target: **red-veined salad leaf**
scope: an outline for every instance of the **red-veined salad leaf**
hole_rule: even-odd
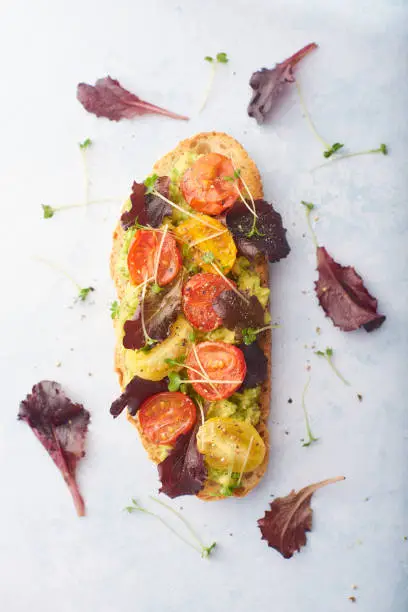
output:
[[[115,418],[119,416],[127,406],[130,415],[134,416],[144,401],[151,396],[161,392],[167,391],[168,387],[168,378],[157,381],[151,381],[134,376],[118,399],[115,400],[112,404],[110,410],[111,415]]]
[[[263,351],[258,344],[258,342],[253,342],[251,345],[241,344],[237,347],[243,352],[247,369],[245,378],[239,390],[238,391],[240,392],[247,388],[251,388],[264,383],[268,376],[268,360]]]
[[[173,498],[184,495],[195,495],[203,488],[207,475],[207,471],[204,461],[204,456],[198,451],[197,444],[197,436],[198,424],[191,432],[180,435],[171,451],[164,461],[158,464],[158,472],[162,485],[159,492],[165,493],[168,497]]]
[[[78,516],[85,516],[85,504],[78,487],[76,476],[77,467],[78,463],[85,454],[85,443],[90,417],[89,413],[82,404],[73,403],[65,394],[58,382],[44,380],[33,386],[32,391],[20,404],[18,418],[26,422],[48,453],[60,471],[71,493]]]
[[[157,114],[166,116],[175,119],[188,120],[188,117],[176,114],[157,106],[142,100],[134,94],[123,88],[117,80],[108,76],[97,80],[94,86],[84,83],[77,84],[77,98],[87,111],[99,117],[105,117],[113,121],[118,121],[122,119],[131,119],[137,116],[148,114]]]
[[[265,512],[265,516],[257,521],[262,534],[262,539],[266,540],[269,546],[274,548],[286,558],[291,558],[295,551],[300,551],[300,548],[306,544],[306,532],[311,531],[312,527],[312,510],[310,506],[312,496],[319,488],[345,479],[341,476],[322,481],[308,486],[297,492],[293,490],[285,497],[275,499],[270,505],[270,510]]]
[[[333,321],[334,325],[345,331],[352,331],[362,327],[369,331],[373,331],[382,325],[386,317],[377,312],[377,300],[366,290],[362,279],[352,266],[345,267],[335,262],[324,247],[317,247],[317,268],[319,276],[315,284],[315,289],[319,302],[326,314]]]
[[[256,296],[250,296],[246,293],[242,293],[242,298],[234,291],[228,289],[221,292],[214,300],[212,305],[214,310],[222,320],[224,326],[231,330],[238,330],[244,328],[251,327],[255,328],[260,327],[264,324],[264,309]]]
[[[250,80],[250,85],[253,90],[252,97],[248,107],[248,115],[255,118],[258,124],[262,124],[269,116],[276,103],[280,97],[286,84],[294,82],[293,69],[298,62],[307,54],[318,46],[316,43],[310,43],[293,55],[284,61],[275,65],[273,69],[262,68],[262,69],[253,73]]]
[[[167,337],[181,307],[183,276],[181,273],[172,283],[164,288],[158,293],[151,292],[144,300],[140,302],[132,319],[125,322],[124,329],[123,346],[127,349],[139,349],[145,345],[149,340],[162,341]]]
[[[127,230],[137,222],[142,225],[148,225],[154,228],[159,227],[163,222],[164,216],[171,216],[171,205],[153,193],[146,194],[146,188],[144,183],[133,182],[132,191],[130,198],[132,207],[121,215],[121,224],[124,230]],[[169,198],[170,178],[165,176],[157,178],[155,185],[155,190],[162,194],[164,197]]]
[[[253,224],[253,215],[240,199],[234,205],[227,213],[226,218],[226,223],[228,228],[232,233],[235,239],[238,249],[247,257],[252,258],[258,253],[265,253],[269,261],[272,263],[284,258],[289,254],[290,250],[286,237],[286,230],[283,226],[281,214],[274,210],[273,206],[264,200],[255,200],[255,209],[258,216],[256,222],[257,232],[249,238]]]

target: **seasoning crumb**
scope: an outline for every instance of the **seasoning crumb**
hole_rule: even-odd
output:
[[[369,496],[365,498],[364,501],[366,502],[370,500],[370,497]]]
[[[305,238],[306,236],[306,235],[304,232],[302,235],[302,238]]]
[[[350,602],[351,602],[355,603],[356,601],[356,597],[354,596],[349,596],[348,598]]]
[[[305,371],[310,371],[311,369],[311,368],[310,364],[307,364],[305,369],[307,370]]]
[[[86,317],[86,315],[85,314],[81,314],[81,320],[85,319]]]
[[[57,368],[61,367],[62,363],[63,362],[59,361],[58,362],[57,361],[55,365]]]
[[[292,398],[289,398],[288,401],[289,404],[292,404],[293,402]]]
[[[353,584],[352,587],[353,590],[357,590],[358,588],[359,587],[355,584]]]
[[[357,393],[357,395],[358,401],[362,402],[363,398],[363,395],[359,393]]]
[[[286,430],[284,431],[285,435],[289,435],[290,432]]]
[[[70,348],[70,351],[74,351],[74,348]]]
[[[403,539],[404,541],[408,541],[408,536],[404,536]]]
[[[229,533],[229,536],[233,536],[233,533]]]
[[[88,372],[88,376],[92,376],[93,375],[92,372]]]
[[[321,328],[320,327],[316,327],[316,332],[317,334],[321,334]]]
[[[315,222],[318,222],[319,220],[319,216],[315,216],[314,219]]]
[[[304,344],[304,348],[307,349],[309,348],[307,344]]]

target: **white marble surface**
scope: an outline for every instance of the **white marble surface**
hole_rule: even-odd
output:
[[[407,224],[407,5],[404,0],[272,1],[152,1],[3,0],[0,7],[1,95],[0,243],[2,251],[1,347],[2,413],[0,428],[1,504],[0,607],[3,612],[217,611],[342,612],[354,605],[361,612],[402,612],[408,605],[407,444]],[[113,335],[108,307],[115,294],[107,271],[111,234],[120,204],[134,178],[143,179],[156,159],[189,134],[212,129],[227,131],[242,142],[261,169],[267,195],[284,215],[293,253],[273,270],[272,317],[283,325],[274,333],[271,464],[262,485],[245,500],[206,504],[192,498],[178,501],[207,541],[218,540],[216,555],[206,562],[147,516],[123,514],[122,509],[132,495],[145,502],[157,485],[155,468],[148,462],[132,428],[123,419],[113,422],[107,411],[119,388],[112,370]],[[88,517],[79,521],[61,476],[27,427],[16,420],[18,405],[34,383],[44,378],[59,380],[73,398],[82,401],[92,413],[87,455],[78,475],[87,504]],[[355,264],[388,317],[384,327],[373,333],[339,333],[323,315],[313,295],[314,257],[299,200],[312,200],[318,207],[317,235],[339,262]],[[294,88],[274,124],[260,128],[246,116],[251,71],[282,59],[314,39],[321,46],[298,70],[311,114],[326,138],[359,149],[389,143],[390,154],[345,161],[311,174],[309,170],[324,159],[301,113]],[[314,528],[302,553],[287,561],[260,541],[256,520],[263,514],[271,494],[280,495],[317,480],[344,473],[348,480],[319,492],[314,499]],[[87,115],[74,98],[78,81],[91,82],[108,73],[145,99],[193,117],[187,124],[153,116],[116,124]],[[61,204],[82,201],[82,168],[77,143],[88,136],[95,142],[89,153],[92,198],[116,196],[119,203],[62,213],[49,220],[42,219],[40,203]],[[313,369],[308,404],[318,443],[307,449],[301,446],[304,427],[300,401],[308,359]],[[220,70],[207,108],[196,116],[210,69],[202,57],[226,50],[232,61]],[[89,303],[73,305],[74,286],[33,257],[43,257],[64,268],[82,284],[97,288]],[[338,365],[353,385],[346,389],[306,346],[335,348]]]

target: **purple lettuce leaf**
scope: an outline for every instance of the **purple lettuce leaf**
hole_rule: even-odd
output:
[[[114,121],[118,121],[122,119],[131,119],[137,116],[148,114],[157,114],[166,116],[175,119],[188,120],[188,117],[176,114],[157,106],[144,101],[121,86],[117,80],[109,76],[97,80],[94,86],[84,83],[77,84],[77,98],[87,111],[99,117],[104,117]]]
[[[137,222],[142,225],[148,225],[154,228],[159,227],[163,222],[164,216],[170,216],[172,211],[171,205],[166,202],[156,195],[152,194],[146,194],[146,188],[144,183],[133,182],[132,191],[130,196],[131,204],[131,208],[123,213],[120,220],[124,230],[131,228]],[[169,199],[170,177],[162,176],[157,179],[155,185],[155,189],[165,197]]]
[[[221,292],[215,299],[212,305],[214,310],[222,320],[224,326],[231,330],[237,330],[250,327],[254,328],[261,327],[264,323],[264,309],[256,296],[250,296],[246,293],[243,293],[243,299],[234,291],[228,289]]]
[[[153,381],[147,380],[134,376],[120,396],[111,404],[110,413],[114,418],[118,417],[127,406],[130,415],[134,416],[144,401],[151,396],[168,390],[168,380],[167,378],[157,381]]]
[[[294,82],[293,68],[304,56],[317,47],[317,43],[310,43],[293,55],[281,63],[276,64],[273,69],[269,69],[263,68],[259,71],[253,73],[250,80],[250,85],[253,90],[252,97],[248,107],[248,115],[255,118],[258,124],[262,124],[269,116],[272,110],[281,96],[286,84]]]
[[[76,472],[78,463],[85,454],[85,443],[90,417],[89,413],[82,404],[75,404],[66,396],[59,383],[52,381],[42,381],[33,386],[32,391],[20,404],[18,418],[26,422],[49,454],[60,471],[71,493],[78,516],[85,516],[85,504],[79,490],[76,478]]]
[[[290,250],[286,237],[286,230],[283,226],[281,216],[278,212],[274,210],[273,206],[264,200],[255,200],[255,208],[258,218],[256,223],[258,232],[249,238],[253,223],[253,215],[244,204],[242,201],[237,201],[234,205],[227,213],[226,220],[227,226],[233,235],[238,248],[244,255],[252,259],[257,253],[264,253],[271,263],[276,262],[285,257],[289,254]]]
[[[124,329],[123,346],[128,349],[136,350],[142,348],[146,343],[146,339],[143,328],[142,321],[142,308],[144,319],[145,329],[148,335],[152,340],[163,341],[169,334],[171,326],[176,319],[181,307],[183,279],[183,275],[179,273],[179,276],[169,285],[157,294],[151,292],[145,300],[139,304],[133,318],[125,322]]]
[[[237,347],[243,352],[247,368],[245,379],[238,391],[238,393],[248,388],[252,388],[264,383],[268,376],[269,370],[268,360],[257,341],[249,345],[241,344]]]
[[[204,456],[198,451],[197,444],[197,438],[198,423],[194,429],[190,432],[180,435],[170,453],[163,462],[158,464],[158,472],[162,485],[159,492],[165,493],[168,497],[173,498],[184,495],[195,495],[203,489],[207,474],[207,470],[204,461]]]

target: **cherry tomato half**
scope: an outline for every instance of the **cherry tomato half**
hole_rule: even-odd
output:
[[[223,291],[232,288],[220,275],[208,273],[200,273],[191,277],[183,288],[183,310],[187,319],[193,326],[202,331],[212,331],[219,327],[222,323],[222,319],[214,310],[212,306],[214,299]],[[236,285],[231,281],[234,286]]]
[[[196,420],[196,407],[193,401],[187,396],[180,392],[163,392],[154,395],[147,399],[142,405],[139,410],[139,421],[144,434],[148,440],[154,444],[167,445],[173,444],[180,435],[190,431]]]
[[[246,365],[243,353],[240,349],[233,345],[222,342],[218,342],[206,341],[193,346],[189,353],[186,361],[186,365],[194,369],[187,369],[187,373],[190,380],[203,380],[203,383],[199,382],[191,383],[197,393],[206,399],[212,401],[229,397],[241,386],[246,374]],[[207,377],[213,381],[224,381],[226,382],[214,383],[205,382]],[[207,376],[202,373],[203,369]]]
[[[234,178],[234,168],[230,160],[226,157],[217,153],[210,153],[199,158],[192,167],[187,170],[184,175],[181,182],[181,189],[185,199],[191,207],[200,212],[214,216],[218,215],[232,207],[239,196],[237,188],[241,188],[239,179]]]
[[[160,260],[158,268],[157,279],[158,285],[163,286],[168,284],[177,276],[182,264],[182,257],[174,238],[168,234],[165,235],[161,250],[160,247],[164,233],[147,230],[137,230],[129,249],[127,261],[129,271],[132,282],[137,285],[154,276],[156,261],[160,249]]]

